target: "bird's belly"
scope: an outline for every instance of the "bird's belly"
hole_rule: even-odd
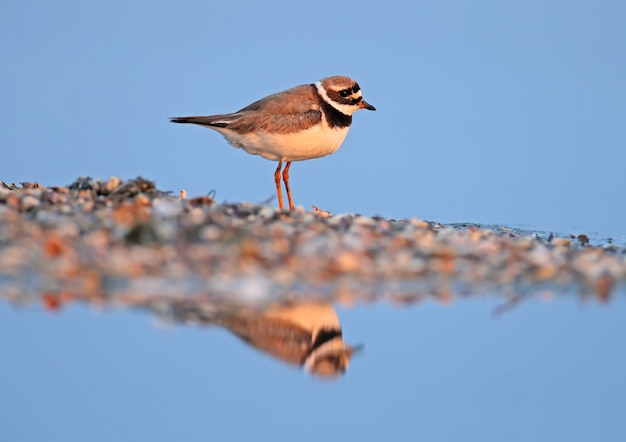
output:
[[[248,153],[261,156],[269,160],[298,161],[322,157],[333,153],[340,147],[348,132],[348,128],[335,129],[319,125],[299,132],[286,134],[278,134],[261,131],[238,134],[231,131],[221,131],[230,144],[235,147],[244,149]]]

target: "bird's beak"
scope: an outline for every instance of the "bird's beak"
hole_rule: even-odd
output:
[[[364,100],[361,100],[359,103],[359,108],[364,109],[375,111],[376,109],[376,108],[368,103]]]

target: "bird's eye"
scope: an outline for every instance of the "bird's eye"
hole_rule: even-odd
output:
[[[346,97],[351,94],[352,91],[349,89],[346,89],[339,91],[339,95],[342,97]]]

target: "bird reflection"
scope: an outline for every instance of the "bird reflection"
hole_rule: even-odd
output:
[[[348,345],[343,341],[341,325],[334,309],[329,303],[309,302],[271,307],[261,312],[206,308],[192,302],[179,302],[170,306],[168,314],[175,322],[198,323],[202,325],[220,325],[253,347],[286,363],[303,367],[310,373],[322,377],[333,378],[345,373],[348,368],[351,356],[361,348]]]

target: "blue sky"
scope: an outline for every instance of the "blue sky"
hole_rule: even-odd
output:
[[[231,148],[217,133],[201,128],[169,124],[167,117],[232,112],[268,94],[338,73],[356,78],[376,112],[358,112],[343,147],[330,157],[291,165],[291,183],[296,205],[397,218],[414,217],[444,222],[498,223],[549,230],[598,233],[625,240],[623,190],[626,186],[626,87],[626,3],[615,1],[488,1],[286,2],[128,1],[4,1],[0,7],[0,181],[38,181],[45,185],[68,184],[79,176],[131,178],[140,175],[155,180],[160,188],[200,195],[215,189],[218,200],[260,202],[274,195],[274,163]],[[205,440],[230,434],[241,438],[318,440],[327,437],[380,440],[391,433],[396,439],[461,440],[623,440],[624,388],[623,299],[606,306],[583,304],[572,298],[551,303],[531,302],[496,320],[490,314],[495,302],[472,299],[449,307],[428,304],[402,310],[383,305],[339,311],[348,341],[365,343],[366,349],[339,383],[323,384],[246,348],[224,331],[183,328],[160,330],[144,314],[125,311],[98,313],[76,306],[55,315],[0,305],[0,394],[0,439],[20,440]]]
[[[359,112],[343,147],[331,157],[293,164],[291,176],[295,203],[309,209],[312,204],[336,213],[353,212],[399,218],[415,217],[446,222],[502,223],[549,230],[584,231],[623,237],[624,206],[620,198],[626,176],[623,172],[626,110],[626,30],[622,21],[626,6],[619,1],[437,2],[317,2],[308,6],[290,2],[104,2],[27,2],[6,2],[0,8],[0,84],[2,96],[0,142],[0,179],[7,181],[38,181],[48,185],[67,184],[79,175],[135,177],[140,174],[155,180],[161,188],[197,195],[216,189],[218,200],[258,202],[274,195],[273,163],[231,148],[220,135],[200,127],[171,125],[166,117],[230,112],[273,92],[335,74],[351,75],[361,84],[366,99],[377,107],[378,112]]]

